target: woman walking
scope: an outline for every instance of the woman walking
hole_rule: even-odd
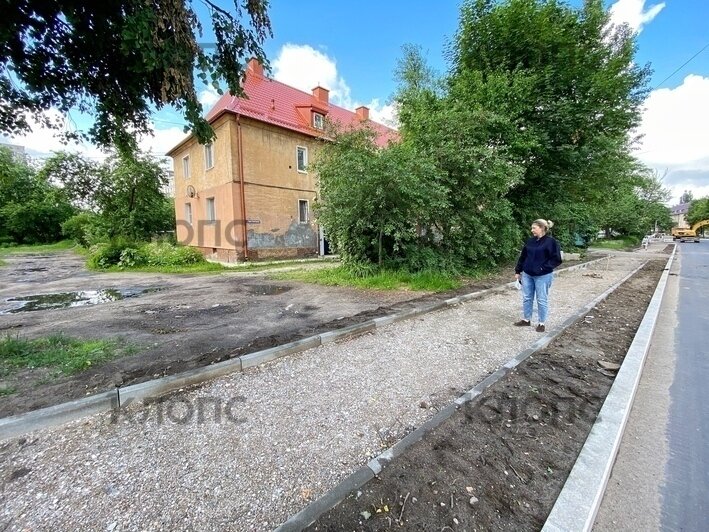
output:
[[[553,270],[562,263],[560,247],[558,242],[552,237],[547,235],[548,230],[554,226],[551,220],[537,219],[531,225],[532,237],[527,240],[522,250],[515,269],[515,278],[522,284],[523,308],[523,319],[514,323],[515,326],[530,326],[533,312],[533,303],[536,295],[538,317],[537,332],[544,332],[548,311],[548,295],[553,276]]]

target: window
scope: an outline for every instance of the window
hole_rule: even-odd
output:
[[[321,114],[317,113],[313,113],[313,127],[320,130],[324,129],[324,116]]]
[[[215,204],[215,200],[212,196],[211,198],[207,198],[206,202],[207,222],[215,222],[216,220]]]
[[[308,223],[309,219],[309,206],[307,200],[299,200],[299,223]]]
[[[205,153],[205,169],[209,169],[213,167],[214,165],[213,148],[213,144],[211,143],[204,146]]]
[[[191,203],[186,203],[185,206],[185,218],[186,222],[190,225],[192,225],[192,208]]]
[[[307,148],[299,146],[297,148],[297,168],[298,172],[305,173],[307,165]]]
[[[190,160],[189,156],[185,156],[182,160],[183,168],[183,175],[185,179],[189,179],[190,177]]]

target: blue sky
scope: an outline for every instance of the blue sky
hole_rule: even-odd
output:
[[[372,117],[383,122],[393,119],[393,108],[387,104],[396,86],[394,72],[403,45],[409,43],[421,46],[429,65],[441,73],[446,71],[445,48],[457,29],[460,1],[386,0],[360,0],[356,2],[336,2],[320,0],[271,0],[269,12],[274,36],[265,43],[265,50],[273,68],[272,77],[306,91],[318,84],[330,89],[331,101],[350,109],[362,104],[370,107]],[[666,177],[663,182],[672,190],[674,202],[685,189],[692,191],[696,197],[709,196],[709,46],[678,72],[673,72],[709,43],[709,0],[619,0],[606,2],[615,20],[626,22],[638,33],[637,62],[650,63],[654,71],[650,86],[657,89],[648,98],[641,128],[644,140],[637,150],[637,157]],[[155,137],[143,145],[155,154],[163,153],[183,138],[182,118],[171,109],[155,114]],[[39,133],[11,141],[36,152],[41,147],[55,149],[47,133]],[[216,100],[216,92],[204,90],[199,94],[207,110]],[[95,148],[83,146],[82,150],[92,156],[101,157]],[[200,13],[206,30],[210,26],[206,13]],[[84,118],[72,115],[79,127],[84,127]],[[219,6],[228,7],[232,0],[218,0]],[[198,0],[193,6],[199,11],[204,7]],[[582,0],[571,0],[570,5],[579,6]],[[205,34],[201,41],[210,42],[210,34]]]

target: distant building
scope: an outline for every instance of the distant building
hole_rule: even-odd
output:
[[[0,143],[0,146],[4,147],[10,150],[14,155],[16,159],[27,163],[27,155],[25,151],[25,147],[24,146],[2,143]]]
[[[673,225],[680,228],[688,228],[689,226],[686,217],[689,209],[690,203],[681,203],[672,207],[671,208],[671,217],[673,221]]]

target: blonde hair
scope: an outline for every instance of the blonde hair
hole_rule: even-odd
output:
[[[543,229],[545,233],[549,230],[554,226],[554,223],[550,220],[540,219],[535,220],[531,223]]]

